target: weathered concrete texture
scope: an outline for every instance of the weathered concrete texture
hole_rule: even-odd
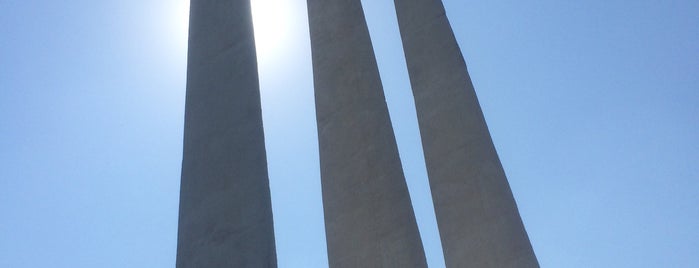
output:
[[[427,267],[420,237],[404,177],[372,47],[360,0],[308,0],[308,4],[320,155],[322,188],[329,262],[330,267]]]
[[[183,159],[182,167],[179,224],[176,268],[223,267],[276,267],[276,259],[271,205],[261,113],[256,56],[250,4],[249,0],[191,0],[190,23]]]
[[[539,267],[523,225],[508,183],[490,136],[463,58],[440,0],[394,0],[416,106],[429,179],[447,267],[491,267],[495,268],[518,267]]]

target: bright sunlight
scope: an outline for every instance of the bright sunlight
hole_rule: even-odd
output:
[[[291,28],[289,24],[292,17],[289,13],[292,9],[288,0],[252,0],[251,2],[258,61],[261,64],[274,64],[280,56],[280,52],[290,36],[289,32]],[[188,32],[189,10],[189,0],[177,0],[170,11],[172,23],[170,28],[174,32],[170,34],[180,43],[186,46]]]
[[[174,53],[181,55],[186,55],[189,15],[189,0],[176,0],[173,4],[168,6],[168,29],[172,44],[176,44]]]
[[[251,2],[258,61],[261,64],[271,63],[275,62],[289,37],[290,28],[289,23],[291,9],[288,0],[252,0]]]

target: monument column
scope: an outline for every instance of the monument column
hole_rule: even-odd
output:
[[[406,59],[415,101],[422,142],[437,220],[447,267],[482,267],[503,268],[539,267],[523,225],[514,199],[488,130],[463,58],[445,13],[441,0],[394,0]]]
[[[226,267],[276,267],[276,259],[271,205],[262,122],[256,57],[250,0],[191,0],[184,138],[176,268]]]
[[[322,190],[329,263],[331,267],[426,267],[426,260],[401,165],[373,51],[360,0],[307,0],[308,5],[314,78],[317,123],[319,143]]]

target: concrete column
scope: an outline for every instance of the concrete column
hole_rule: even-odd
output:
[[[447,267],[491,267],[495,268],[518,267],[538,267],[538,263],[523,225],[514,199],[488,130],[463,58],[445,13],[441,0],[395,0],[397,15],[415,101],[430,185]]]
[[[224,267],[276,267],[276,258],[271,205],[262,122],[255,46],[250,4],[250,0],[191,0],[186,102],[177,255],[177,268]]]
[[[315,90],[317,124],[319,141],[322,190],[329,261],[330,267],[426,267],[426,260],[401,165],[373,51],[360,0],[307,0],[308,5]]]

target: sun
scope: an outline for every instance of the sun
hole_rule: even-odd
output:
[[[166,13],[168,14],[166,18],[168,39],[169,39],[176,53],[186,55],[186,52],[181,51],[186,51],[187,47],[189,16],[189,0],[176,0],[167,6]]]
[[[269,63],[275,61],[278,57],[288,38],[290,28],[289,15],[290,9],[288,5],[290,1],[286,0],[251,0],[256,47],[257,49],[258,61],[262,64]]]
[[[293,15],[293,9],[289,0],[251,0],[251,8],[253,21],[258,63],[262,65],[274,65],[281,56],[285,45],[289,40]],[[173,5],[170,5],[170,36],[174,39],[174,43],[181,44],[178,50],[186,49],[188,30],[190,0],[175,0]]]

